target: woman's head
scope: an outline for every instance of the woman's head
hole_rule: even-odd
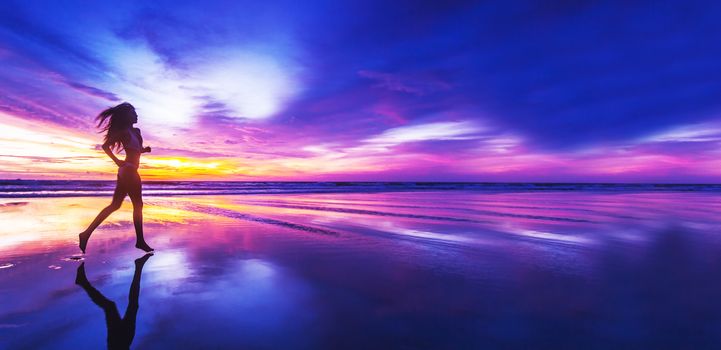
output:
[[[134,107],[130,103],[124,102],[120,104],[102,111],[96,118],[98,125],[102,132],[106,132],[104,139],[105,142],[110,141],[113,148],[119,148],[121,145],[120,140],[116,137],[117,133],[126,130],[138,121],[138,117]]]

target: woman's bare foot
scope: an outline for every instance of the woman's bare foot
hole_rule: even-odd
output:
[[[88,240],[89,240],[90,234],[84,232],[79,234],[79,247],[81,250],[84,255],[86,249]]]
[[[146,242],[139,242],[137,243],[136,243],[135,247],[149,253],[150,252],[154,251],[154,249],[149,246]]]
[[[144,256],[137,259],[135,261],[136,268],[142,268],[145,263],[153,254],[151,253],[146,253]]]

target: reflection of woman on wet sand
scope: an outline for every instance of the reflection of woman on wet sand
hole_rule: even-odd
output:
[[[129,195],[133,205],[133,218],[136,234],[136,247],[147,252],[154,250],[145,241],[143,235],[141,181],[138,171],[140,157],[141,153],[152,152],[150,147],[142,148],[142,137],[138,128],[133,128],[132,125],[138,121],[138,116],[133,106],[127,102],[103,111],[97,117],[99,127],[106,132],[102,148],[105,152],[118,166],[117,181],[115,190],[111,204],[103,209],[85,231],[79,234],[79,246],[84,254],[88,240],[93,232],[111,213],[120,208],[125,196]],[[125,160],[119,160],[113,153],[113,149],[118,150],[122,147],[126,155]]]
[[[125,314],[121,319],[116,305],[113,301],[108,299],[90,284],[85,273],[84,262],[78,268],[75,283],[83,288],[94,303],[104,310],[107,329],[107,337],[108,349],[129,349],[135,335],[136,325],[136,319],[139,306],[138,300],[140,291],[140,280],[143,266],[152,254],[147,254],[144,256],[135,260],[135,270],[129,293],[129,302]]]

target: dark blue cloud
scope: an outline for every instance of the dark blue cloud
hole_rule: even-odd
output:
[[[711,2],[654,2],[607,2],[595,4],[532,2],[500,2],[481,4],[456,3],[440,6],[395,2],[391,4],[366,3],[345,11],[332,12],[347,19],[344,25],[322,22],[304,35],[311,59],[308,64],[318,69],[310,84],[319,88],[306,96],[312,102],[320,95],[329,96],[351,89],[365,89],[378,99],[377,84],[351,76],[356,71],[374,71],[403,76],[421,73],[440,77],[454,88],[425,96],[410,96],[397,93],[392,98],[405,109],[408,118],[424,118],[428,115],[460,110],[476,110],[475,115],[509,131],[519,133],[544,148],[565,149],[592,145],[596,143],[622,142],[670,127],[717,117],[721,106],[721,23],[718,19],[719,4]]]

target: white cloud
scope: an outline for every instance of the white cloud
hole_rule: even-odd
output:
[[[110,52],[108,57],[112,71],[108,89],[123,99],[133,104],[138,111],[142,123],[146,123],[169,126],[181,126],[191,121],[193,116],[200,106],[199,102],[185,86],[187,80],[182,73],[166,66],[162,59],[149,47],[143,43],[131,43],[110,39],[107,47]]]
[[[181,63],[170,65],[147,44],[137,41],[123,41],[113,37],[105,37],[103,41],[97,43],[94,49],[108,61],[111,71],[103,88],[134,104],[144,122],[166,126],[182,126],[193,120],[194,116],[202,112],[202,106],[209,101],[222,103],[228,109],[228,115],[251,119],[265,119],[280,111],[299,90],[294,74],[293,65],[279,56],[264,54],[238,48],[213,48],[194,52]]]
[[[698,142],[717,141],[721,140],[721,124],[709,122],[711,123],[694,124],[682,126],[670,129],[643,139],[640,141],[649,142]]]
[[[266,118],[280,111],[288,100],[298,92],[298,85],[281,61],[274,57],[255,53],[236,50],[222,50],[206,59],[205,64],[193,69],[190,73],[193,83],[188,85],[224,104],[241,117],[252,119],[261,119]]]
[[[409,142],[436,140],[466,140],[476,138],[478,133],[482,131],[481,127],[474,123],[469,121],[460,121],[458,122],[438,122],[416,125],[406,126],[389,129],[378,135],[364,140],[365,143],[378,144],[388,146]]]

